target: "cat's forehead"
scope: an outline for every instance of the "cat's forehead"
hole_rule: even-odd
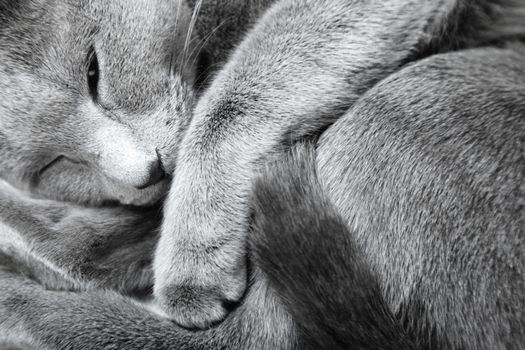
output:
[[[132,110],[148,110],[155,101],[163,101],[169,97],[170,74],[173,61],[180,57],[185,42],[191,12],[185,0],[21,0],[0,3],[4,7],[0,7],[0,54],[16,62],[19,69],[31,74],[37,73],[58,88],[74,93],[86,93],[85,75],[92,53],[96,52],[100,69],[100,95],[116,106]]]
[[[133,0],[129,1],[123,0],[86,0],[80,1],[70,0],[71,20],[74,20],[73,25],[89,27],[111,40],[116,37],[121,41],[127,39],[131,41],[150,41],[151,39],[174,35],[176,26],[184,22],[187,13],[183,13],[186,8],[184,0]]]
[[[102,96],[112,100],[115,105],[135,109],[150,108],[147,106],[166,94],[170,73],[170,58],[179,55],[185,40],[189,11],[184,2],[177,0],[93,0],[76,2],[78,15],[85,17],[79,19],[80,23],[70,23],[77,28],[72,32],[84,32],[89,38],[89,43],[96,51],[102,69],[100,91]],[[86,28],[78,28],[82,24]]]

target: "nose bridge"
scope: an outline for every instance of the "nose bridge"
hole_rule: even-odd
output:
[[[118,148],[139,152],[141,151],[146,152],[145,148],[140,141],[140,138],[135,135],[133,128],[128,125],[111,120],[111,123],[98,128],[96,135],[97,142],[105,147]]]
[[[114,160],[122,162],[128,158],[140,160],[139,159],[146,156],[149,153],[153,153],[154,149],[150,150],[147,149],[129,126],[112,120],[110,122],[100,126],[96,131],[94,137],[94,143],[98,149],[96,153],[97,157],[101,158],[108,157],[115,158]]]
[[[127,114],[122,117],[123,121],[136,142],[146,147],[153,149],[157,148],[157,139],[161,133],[160,126],[163,122],[163,117],[156,109],[151,110],[137,111],[124,113]]]
[[[110,120],[111,125],[109,128],[114,130],[118,136],[126,139],[138,148],[149,152],[153,152],[160,148],[167,134],[166,127],[176,122],[176,118],[171,116],[167,105],[164,101],[159,99],[152,106],[152,108],[136,110],[120,109],[108,110],[104,111],[105,117]]]
[[[174,171],[178,149],[183,133],[181,126],[181,115],[167,102],[159,107],[155,111],[151,111],[143,116],[135,118],[131,123],[131,127],[137,138],[140,142],[155,150],[162,166],[163,170],[170,174]]]
[[[106,176],[125,184],[141,189],[154,184],[161,180],[163,176],[163,171],[154,145],[145,144],[134,132],[133,128],[128,125],[123,124],[111,119],[101,116],[97,121],[96,125],[90,134],[86,143],[85,148],[86,153],[93,163],[94,167]]]

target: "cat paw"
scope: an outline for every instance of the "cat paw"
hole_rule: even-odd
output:
[[[220,244],[207,242],[179,243],[175,245],[166,244],[164,235],[157,249],[155,265],[155,295],[162,308],[176,323],[185,328],[192,329],[206,329],[221,323],[240,302],[246,292],[248,276],[246,255],[242,239],[221,242]]]

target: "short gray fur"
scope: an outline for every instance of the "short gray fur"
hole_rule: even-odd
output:
[[[250,196],[253,180],[268,157],[298,139],[315,135],[341,118],[374,85],[409,64],[433,54],[491,45],[525,35],[524,3],[515,1],[407,1],[283,0],[275,3],[249,32],[199,100],[180,148],[177,169],[165,209],[165,215],[154,265],[156,283],[154,292],[164,309],[179,323],[188,327],[204,328],[224,318],[229,310],[223,306],[238,302],[247,288],[246,235],[249,226]],[[334,144],[334,150],[346,151],[344,143]],[[436,100],[444,110],[448,101]],[[343,162],[338,167],[344,169],[350,166]],[[480,106],[479,113],[487,112]]]
[[[183,140],[177,166],[155,263],[156,293],[168,313],[185,326],[204,327],[225,317],[225,310],[215,308],[218,302],[238,300],[245,290],[245,244],[252,184],[264,161],[294,141],[328,127],[318,143],[318,176],[326,194],[337,208],[376,277],[385,302],[419,344],[438,349],[518,349],[524,347],[523,253],[524,201],[524,48],[519,44],[442,54],[402,68],[411,62],[436,52],[473,47],[521,32],[523,8],[519,2],[497,22],[497,2],[358,2],[281,0],[266,14],[235,50],[197,106],[196,113]],[[84,288],[86,293],[54,292],[11,272],[12,258],[4,257],[0,306],[1,328],[16,336],[21,335],[48,349],[97,349],[106,346],[143,349],[228,348],[248,349],[293,348],[295,337],[290,317],[257,272],[243,304],[220,327],[201,333],[188,332],[150,313],[123,296],[96,288],[104,285],[104,274],[97,275],[97,267],[113,260],[105,245],[115,239],[107,227],[126,233],[141,214],[129,213],[128,220],[117,220],[127,209],[92,209],[93,221],[75,206],[31,199],[2,183],[0,213],[12,256],[40,271],[33,278],[54,285],[65,277],[64,288]],[[128,247],[148,259],[155,240],[146,238],[146,249],[141,248],[141,233]],[[471,23],[459,24],[467,11],[475,14]],[[41,262],[54,270],[50,275],[42,272]],[[189,264],[194,253],[204,264]],[[72,257],[60,250],[74,246]],[[482,22],[488,12],[496,22]],[[175,292],[189,289],[187,299]],[[207,252],[217,249],[213,259]],[[109,287],[118,289],[110,278]]]

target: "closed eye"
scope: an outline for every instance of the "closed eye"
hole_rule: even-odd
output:
[[[94,101],[96,101],[98,97],[98,85],[100,76],[98,58],[95,49],[91,48],[90,52],[88,55],[88,60],[87,81],[89,92]]]

